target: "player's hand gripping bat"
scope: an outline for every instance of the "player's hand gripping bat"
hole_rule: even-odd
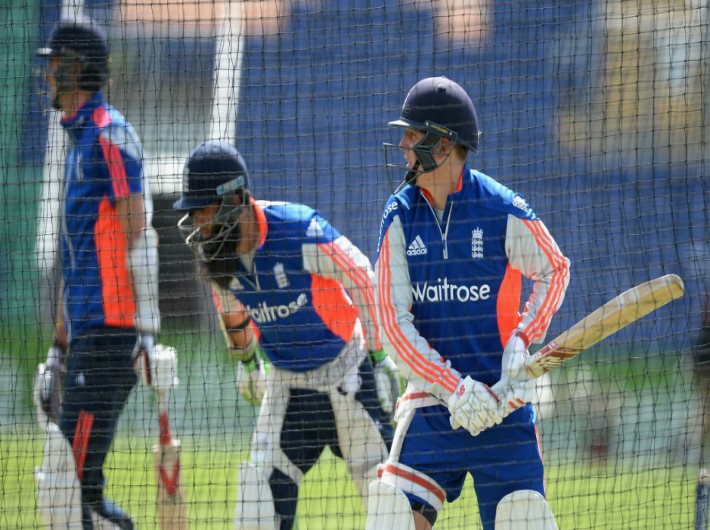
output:
[[[674,274],[669,274],[643,283],[628,290],[606,303],[551,341],[528,359],[526,370],[530,378],[536,378],[566,362],[597,343],[666,304],[682,296],[684,292],[684,286],[680,277]]]

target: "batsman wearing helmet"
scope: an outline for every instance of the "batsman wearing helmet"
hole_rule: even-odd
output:
[[[536,387],[523,375],[528,346],[543,339],[551,319],[563,300],[569,278],[569,262],[523,197],[468,165],[468,152],[476,153],[479,141],[478,119],[472,102],[462,87],[446,77],[431,77],[417,82],[405,98],[400,117],[388,124],[403,130],[399,145],[385,144],[385,153],[394,148],[405,158],[405,181],[388,200],[382,217],[376,267],[377,309],[383,341],[409,385],[397,408],[397,429],[388,459],[381,468],[380,479],[371,483],[367,529],[431,529],[444,503],[458,499],[467,474],[472,476],[484,530],[547,529],[557,528],[545,496],[542,459],[531,400]],[[520,313],[522,276],[532,279],[532,293]]]
[[[46,429],[43,463],[35,472],[38,485],[37,502],[42,522],[47,528],[134,528],[131,518],[103,495],[104,485],[103,465],[113,440],[119,415],[137,379],[132,362],[137,357],[139,372],[145,368],[152,351],[153,335],[159,331],[160,317],[157,305],[157,236],[151,225],[152,202],[142,169],[142,147],[132,127],[119,112],[105,101],[102,91],[109,75],[109,49],[104,30],[88,20],[61,20],[53,30],[46,45],[36,53],[47,60],[45,77],[52,106],[61,112],[61,124],[69,140],[62,183],[60,233],[62,277],[59,292],[54,342],[46,363],[39,365],[34,392],[39,421]],[[63,398],[59,407],[52,396],[63,374]]]
[[[379,338],[375,315],[373,273],[369,260],[316,210],[301,204],[254,200],[249,191],[249,176],[243,158],[234,146],[222,141],[206,141],[190,154],[184,169],[183,194],[173,208],[187,213],[178,224],[187,245],[193,250],[213,288],[213,296],[228,346],[235,357],[243,362],[243,373],[254,385],[265,384],[265,390],[253,438],[251,461],[240,465],[234,528],[246,530],[287,530],[293,527],[300,482],[327,446],[344,461],[358,491],[366,499],[369,483],[376,475],[377,465],[385,459],[392,434],[388,412],[394,407],[393,390],[398,388]],[[267,377],[259,367],[262,354],[272,366]]]

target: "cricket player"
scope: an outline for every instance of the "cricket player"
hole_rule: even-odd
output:
[[[37,502],[42,524],[47,528],[91,529],[96,528],[133,529],[133,521],[121,508],[104,497],[103,466],[114,437],[117,421],[137,378],[132,361],[137,360],[139,375],[144,376],[155,333],[159,332],[160,318],[157,302],[157,236],[151,225],[152,202],[142,168],[142,147],[132,127],[119,112],[106,102],[101,91],[109,75],[109,51],[105,31],[90,20],[61,20],[37,54],[47,60],[46,80],[49,100],[54,108],[61,111],[61,123],[69,139],[61,198],[61,255],[62,279],[59,291],[54,341],[46,362],[38,367],[34,391],[38,417],[46,432],[43,461],[35,474],[38,486]],[[59,398],[51,393],[60,387],[55,379],[64,375],[61,406],[50,404]]]
[[[472,476],[484,530],[557,528],[545,495],[542,458],[531,401],[535,383],[521,376],[529,344],[543,340],[551,319],[563,300],[569,278],[569,262],[524,198],[468,165],[467,154],[477,151],[479,135],[478,119],[471,99],[459,85],[443,76],[419,80],[405,98],[400,117],[388,124],[403,131],[399,145],[384,144],[386,153],[394,146],[407,163],[405,181],[386,203],[381,221],[376,270],[377,307],[383,342],[410,385],[397,406],[395,439],[379,480],[371,484],[367,529],[431,529],[444,503],[458,499],[467,474]],[[532,279],[532,292],[520,313],[522,276]]]
[[[254,378],[263,377],[263,371],[256,369],[257,350],[261,349],[271,365],[253,439],[251,462],[240,465],[234,528],[249,530],[287,530],[293,527],[300,483],[327,446],[345,462],[357,490],[366,499],[369,484],[376,475],[377,465],[385,459],[392,435],[391,419],[382,406],[393,408],[392,389],[397,387],[381,345],[375,316],[373,274],[369,260],[316,211],[302,204],[253,200],[249,191],[249,178],[245,162],[235,147],[223,141],[207,141],[197,147],[188,158],[184,170],[183,194],[173,208],[187,213],[178,224],[187,245],[194,251],[213,287],[213,296],[231,353],[243,362]]]

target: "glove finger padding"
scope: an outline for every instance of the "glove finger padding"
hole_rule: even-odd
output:
[[[154,346],[152,337],[148,338],[144,335],[139,341],[135,350],[134,349],[133,367],[136,374],[145,385],[150,386],[158,390],[165,390],[173,388],[179,383],[177,367],[177,354],[175,349],[169,346],[158,344]]]
[[[527,379],[525,368],[529,356],[525,340],[519,334],[514,333],[507,342],[503,353],[501,367],[501,380],[520,380]]]
[[[37,420],[42,428],[46,429],[49,422],[58,423],[61,412],[61,406],[63,386],[63,380],[65,371],[64,362],[67,351],[56,343],[49,348],[46,361],[38,365],[34,375],[33,386],[33,400],[36,407]]]
[[[52,372],[47,367],[45,363],[40,363],[35,371],[33,385],[33,399],[36,409],[37,420],[41,428],[46,429],[48,424],[51,420],[51,400]]]
[[[474,380],[469,375],[459,383],[456,390],[449,398],[447,403],[451,415],[450,422],[453,430],[462,426],[474,436],[486,429],[502,422],[503,418],[500,414],[497,395],[486,385]]]
[[[499,413],[504,418],[527,403],[532,401],[535,395],[535,382],[529,378],[525,370],[526,364],[529,358],[526,342],[518,333],[514,333],[507,342],[503,353],[501,365],[501,379],[491,388],[499,397]]]
[[[529,380],[523,381],[511,381],[506,387],[500,388],[495,384],[493,388],[494,391],[498,390],[498,394],[500,399],[499,404],[499,411],[502,417],[504,418],[533,400],[536,394],[536,387],[535,380]]]
[[[176,350],[172,347],[161,344],[157,344],[153,351],[153,361],[151,365],[152,382],[152,386],[157,389],[164,390],[172,388],[178,385],[179,381],[178,377],[177,354]]]

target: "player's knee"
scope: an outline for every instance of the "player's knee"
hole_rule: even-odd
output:
[[[369,486],[368,511],[366,525],[366,530],[380,530],[384,529],[415,530],[415,524],[411,506],[407,497],[402,491],[379,480],[373,480]]]
[[[539,492],[532,490],[518,490],[507,495],[498,503],[495,521],[495,530],[558,530],[554,516],[548,502]]]

